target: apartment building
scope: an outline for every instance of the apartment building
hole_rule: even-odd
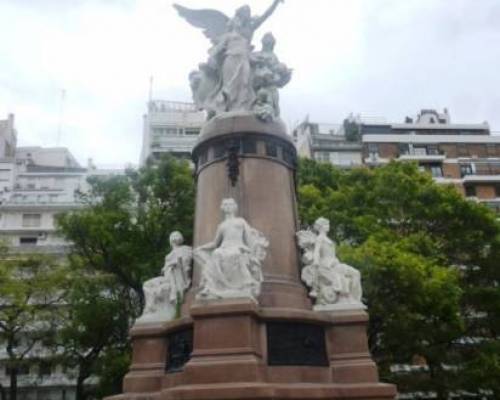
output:
[[[307,119],[293,130],[293,135],[299,156],[310,158],[323,162],[327,162],[340,167],[350,167],[362,165],[362,143],[347,135],[344,124],[324,124],[311,122]]]
[[[69,244],[57,234],[55,217],[63,212],[82,208],[75,191],[84,191],[88,189],[87,178],[93,175],[123,174],[123,169],[101,171],[90,164],[83,168],[67,148],[61,147],[44,148],[40,147],[16,147],[17,133],[14,127],[14,116],[9,116],[8,120],[0,121],[0,240],[7,244],[12,255],[27,254],[48,254],[61,259],[67,254]],[[70,371],[50,361],[48,350],[39,344],[28,352],[28,359],[34,360],[20,369],[18,377],[18,400],[72,400],[75,396],[75,380]],[[5,362],[7,355],[5,346],[0,342],[0,384],[5,388],[9,387],[9,377]],[[17,345],[22,349],[23,341]]]
[[[140,159],[140,165],[144,165],[146,161],[149,157],[157,158],[164,153],[169,153],[176,156],[190,159],[191,151],[198,138],[202,126],[206,119],[205,113],[196,109],[194,103],[189,103],[159,100],[153,100],[148,103],[148,112],[143,117],[143,134],[142,149]]]
[[[415,119],[407,118],[404,123],[382,123],[360,124],[363,148],[363,163],[372,166],[382,165],[392,160],[417,162],[421,169],[430,173],[438,183],[453,184],[467,197],[484,203],[495,210],[500,212],[500,136],[492,135],[487,122],[474,124],[452,123],[448,112],[439,113],[434,110],[422,110]]]
[[[342,125],[312,123],[308,121],[302,123],[293,131],[299,155],[342,167],[350,167],[364,165],[373,167],[386,164],[392,160],[417,162],[422,171],[428,171],[434,178],[436,182],[455,185],[466,197],[483,203],[500,213],[500,135],[492,135],[488,123],[453,123],[447,109],[442,112],[430,109],[424,109],[414,118],[406,117],[402,123],[387,122],[382,118],[367,118],[350,115]]]

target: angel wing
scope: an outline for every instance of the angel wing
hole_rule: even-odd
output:
[[[205,35],[208,38],[213,42],[224,33],[226,32],[227,26],[229,19],[225,14],[219,11],[211,9],[201,9],[197,10],[184,7],[174,3],[174,7],[182,18],[183,18],[192,25],[198,28],[202,28]]]

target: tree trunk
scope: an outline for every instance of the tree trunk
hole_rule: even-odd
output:
[[[17,400],[17,377],[18,371],[17,367],[12,367],[10,371],[10,381],[9,396],[9,400]]]
[[[85,379],[86,381],[86,376],[82,374],[79,374],[77,378],[75,400],[86,400],[86,395],[84,385]]]
[[[5,388],[0,383],[0,399],[3,400],[7,400]]]

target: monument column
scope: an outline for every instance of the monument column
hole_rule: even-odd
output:
[[[239,207],[239,214],[254,227],[263,233],[269,242],[266,258],[263,263],[264,279],[259,304],[265,307],[289,307],[303,309],[310,309],[311,305],[299,276],[299,257],[295,241],[295,233],[297,229],[297,214],[295,176],[297,159],[295,147],[286,132],[284,124],[279,120],[267,123],[260,121],[251,113],[241,113],[234,115],[218,116],[208,121],[203,129],[198,143],[193,150],[197,183],[197,195],[196,199],[194,247],[207,243],[212,239],[220,220],[220,206],[222,199],[230,197],[235,199]],[[196,290],[199,279],[199,269],[195,262],[192,290]],[[187,311],[190,304],[189,300],[183,310]]]
[[[207,112],[208,119],[193,150],[194,174],[197,186],[193,248],[182,244],[182,234],[172,233],[173,250],[167,257],[163,275],[145,282],[146,304],[144,313],[131,330],[133,353],[132,367],[124,380],[124,393],[113,400],[239,400],[243,399],[278,400],[349,400],[393,400],[396,394],[395,386],[379,383],[376,367],[368,351],[366,332],[368,316],[362,303],[360,272],[336,259],[334,244],[328,237],[329,221],[319,217],[312,230],[298,230],[295,177],[298,160],[295,147],[280,118],[278,89],[289,83],[291,72],[274,54],[275,38],[269,33],[263,36],[261,51],[253,51],[252,36],[283,0],[275,0],[261,16],[252,16],[249,6],[240,7],[231,18],[215,10],[193,10],[175,5],[179,14],[195,27],[200,28],[211,41],[208,60],[190,74],[190,83],[196,105]],[[305,254],[299,256],[297,243]]]

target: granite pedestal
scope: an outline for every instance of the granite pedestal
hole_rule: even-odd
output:
[[[240,298],[201,302],[194,298],[200,277],[199,266],[194,265],[192,287],[186,296],[179,319],[166,323],[136,325],[131,331],[133,354],[132,366],[123,383],[124,394],[110,398],[118,400],[273,399],[393,399],[396,394],[395,386],[379,382],[377,368],[369,353],[366,332],[368,314],[361,309],[322,312],[312,311],[312,304],[299,277],[299,258],[294,233],[298,230],[296,204],[296,150],[281,121],[262,123],[250,114],[229,114],[207,122],[193,153],[197,183],[194,247],[210,241],[220,221],[219,207],[223,198],[232,197],[238,203],[241,216],[265,235],[269,242],[268,254],[263,266],[264,280],[258,301]]]

